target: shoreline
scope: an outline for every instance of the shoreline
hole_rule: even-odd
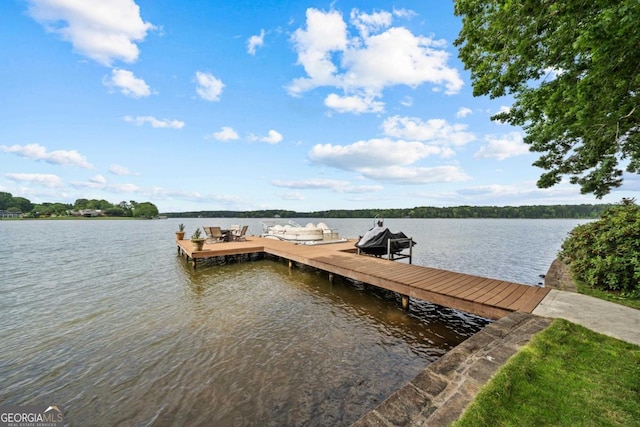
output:
[[[545,278],[545,286],[553,290],[531,314],[515,312],[494,322],[460,344],[431,364],[415,378],[357,421],[351,426],[360,427],[387,425],[394,426],[427,425],[448,425],[460,418],[469,404],[473,402],[477,393],[507,361],[537,333],[547,328],[555,318],[561,318],[588,328],[593,331],[631,343],[640,345],[640,311],[577,293],[575,283],[566,264],[556,258],[552,263]]]
[[[37,221],[41,220],[48,221],[53,221],[80,220],[96,220],[100,221],[109,220],[150,220],[150,218],[123,217],[64,217],[53,217],[31,218],[0,218],[0,221]]]

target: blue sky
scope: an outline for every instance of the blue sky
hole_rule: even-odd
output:
[[[510,105],[510,99],[473,98],[468,72],[463,68],[453,44],[461,25],[453,13],[452,1],[303,1],[37,0],[5,0],[0,7],[0,93],[3,110],[0,129],[0,190],[38,202],[73,202],[79,198],[153,202],[162,211],[287,209],[299,211],[427,206],[548,204],[616,202],[623,197],[637,197],[632,180],[601,201],[566,183],[543,191],[534,185],[542,170],[530,165],[537,157],[522,142],[522,130],[490,121],[489,116]]]

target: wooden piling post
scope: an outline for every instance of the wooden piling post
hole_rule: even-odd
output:
[[[402,295],[402,307],[406,312],[409,308],[409,296],[405,295]]]
[[[294,262],[291,260],[289,260],[288,263],[289,269],[293,269],[294,265]]]
[[[329,279],[329,281],[332,285],[334,282],[334,277],[333,273],[329,273],[328,277]]]

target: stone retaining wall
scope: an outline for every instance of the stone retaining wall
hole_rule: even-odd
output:
[[[577,292],[576,287],[570,272],[568,266],[558,259],[555,259],[552,263],[545,277],[545,287],[572,292]]]
[[[486,383],[508,359],[530,340],[531,336],[545,328],[551,323],[551,319],[540,317],[527,313],[515,312],[494,322],[460,344],[429,366],[411,381],[353,424],[354,427],[384,426],[445,426],[458,419],[466,407],[474,398],[480,387]]]

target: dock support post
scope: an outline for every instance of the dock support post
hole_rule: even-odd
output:
[[[329,276],[329,281],[332,285],[334,282],[334,277],[333,273],[329,273],[328,278]]]
[[[194,270],[196,269],[197,265],[197,263],[195,258],[192,258],[192,266]]]
[[[412,253],[413,243],[413,239],[411,236],[410,240],[409,251],[409,264],[412,264]]]
[[[293,269],[294,265],[294,262],[291,260],[289,260],[288,263],[289,269]]]
[[[405,295],[402,295],[402,307],[405,311],[409,309],[409,296]]]

